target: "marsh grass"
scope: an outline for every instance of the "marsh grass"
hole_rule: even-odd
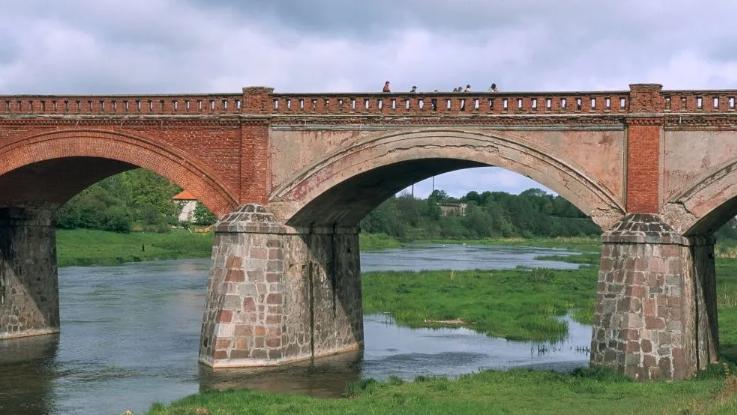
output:
[[[463,321],[468,327],[483,333],[512,340],[557,341],[567,336],[567,324],[560,318],[572,310],[582,310],[573,314],[575,319],[589,323],[592,314],[596,283],[596,270],[586,268],[572,271],[562,271],[546,269],[522,269],[491,271],[457,271],[379,272],[365,273],[363,279],[363,304],[365,313],[389,312],[398,324],[413,327],[437,327],[452,326],[443,321]]]
[[[208,392],[188,397],[169,406],[157,405],[150,410],[151,415],[168,415],[193,414],[196,408],[205,408],[212,414],[224,415],[245,413],[266,414],[298,413],[303,414],[496,414],[603,414],[716,414],[724,413],[734,406],[734,393],[730,381],[723,379],[705,379],[677,382],[636,383],[605,370],[585,370],[572,374],[514,370],[506,372],[491,371],[462,376],[455,380],[433,377],[416,379],[410,382],[364,380],[352,386],[347,399],[318,399],[294,395],[272,394],[252,391]]]

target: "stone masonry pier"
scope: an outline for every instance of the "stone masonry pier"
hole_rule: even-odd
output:
[[[718,359],[718,336],[716,316],[716,297],[713,262],[713,239],[698,237],[687,238],[680,235],[654,215],[644,214],[627,215],[622,222],[604,234],[599,276],[597,308],[595,314],[591,359],[591,364],[615,368],[636,379],[686,378]]]
[[[56,261],[55,230],[51,221],[51,211],[42,209],[0,209],[0,339],[59,333],[58,284]]]
[[[313,229],[299,230],[277,223],[274,216],[258,205],[246,205],[220,221],[216,228],[216,238],[203,327],[200,361],[213,367],[266,366],[319,357],[337,353],[363,349],[360,270],[357,229]]]

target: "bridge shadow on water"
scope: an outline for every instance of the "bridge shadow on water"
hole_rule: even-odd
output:
[[[363,357],[363,352],[349,352],[317,359],[304,361],[280,367],[269,367],[238,369],[214,369],[200,364],[199,378],[201,391],[240,389],[249,389],[272,392],[305,394],[316,397],[325,398],[338,398],[342,396],[347,386],[361,379],[361,368]]]
[[[59,344],[59,335],[46,335],[0,341],[0,414],[27,415],[45,414],[53,411],[53,385],[56,373],[55,360]]]

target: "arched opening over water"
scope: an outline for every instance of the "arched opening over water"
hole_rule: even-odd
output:
[[[496,272],[503,278],[529,278],[533,294],[545,290],[545,280],[555,280],[552,272],[513,270],[499,273],[499,269],[509,268],[483,259],[493,255],[515,257],[521,262],[526,254],[529,267],[544,266],[542,262],[535,262],[535,257],[553,253],[507,247],[464,246],[460,245],[414,247],[399,253],[393,260],[406,261],[404,270],[417,271],[425,269],[444,270],[427,274],[428,278],[437,279],[439,293],[415,283],[413,276],[395,275],[371,275],[371,290],[382,290],[389,298],[383,305],[372,296],[368,306],[370,312],[401,312],[393,305],[403,300],[395,293],[402,292],[407,295],[405,305],[418,300],[412,294],[424,293],[425,298],[436,296],[435,301],[420,301],[410,307],[433,307],[445,311],[431,313],[425,318],[416,317],[422,311],[412,310],[397,318],[404,325],[438,327],[473,327],[485,333],[515,339],[544,341],[565,338],[566,324],[558,320],[569,312],[577,312],[577,317],[589,322],[596,297],[597,259],[589,269],[589,301],[579,310],[566,309],[542,296],[525,300],[526,312],[540,317],[510,323],[529,326],[522,330],[500,330],[492,324],[478,324],[467,316],[476,312],[501,320],[513,316],[485,312],[482,307],[504,308],[509,305],[494,299],[506,294],[494,291],[494,284],[482,287],[471,284],[462,288],[464,278],[483,278]],[[469,159],[442,158],[438,154],[434,157],[393,162],[373,161],[375,167],[369,170],[356,168],[340,175],[341,182],[334,176],[321,176],[314,181],[305,177],[297,187],[310,201],[286,222],[290,225],[304,229],[354,227],[360,225],[362,220],[375,221],[377,215],[370,213],[389,208],[400,216],[413,209],[424,210],[419,215],[424,222],[414,227],[461,225],[469,229],[470,225],[465,222],[473,218],[480,227],[494,213],[502,213],[498,209],[513,209],[522,199],[506,204],[501,200],[495,200],[494,187],[478,188],[475,196],[455,194],[458,203],[464,203],[467,209],[463,217],[449,218],[443,216],[435,200],[416,200],[410,196],[395,196],[398,192],[412,184],[436,175],[454,171],[471,171],[490,164],[477,161],[483,157],[488,160],[495,155],[475,155]],[[564,167],[551,168],[548,161],[537,164],[527,159],[523,162],[506,160],[504,170],[528,173],[535,178],[540,176],[543,164],[550,169],[544,183],[574,197],[576,206],[590,212],[598,212],[600,190],[597,186],[571,185],[575,173]],[[473,293],[467,290],[469,310],[472,302],[483,305],[460,318],[442,297],[450,298],[455,291],[475,289],[486,297],[470,297]],[[474,238],[547,236],[530,232],[524,233],[517,228],[505,230],[496,227],[485,232],[473,228]],[[529,202],[536,198],[543,204],[549,204],[551,211],[555,202],[564,201],[564,197],[533,190],[528,192]],[[601,229],[566,200],[565,207],[577,212],[572,219],[585,221],[597,239]],[[425,239],[449,239],[469,237],[470,233],[464,234],[426,234]],[[371,324],[376,324],[375,316],[368,316],[364,340],[370,349]],[[417,235],[402,235],[395,233],[390,236],[405,240],[423,239],[421,232]],[[476,264],[465,267],[461,263],[464,257],[470,260],[477,258]],[[465,272],[459,270],[490,267],[493,271]],[[397,287],[390,279],[395,277],[408,279]],[[601,223],[609,223],[604,218],[611,219],[613,214],[598,216]],[[587,330],[584,347],[587,351],[591,330]],[[363,221],[362,231],[375,225]],[[343,303],[342,308],[348,310],[353,307]],[[360,266],[366,266],[365,253]],[[325,190],[318,194],[310,188]],[[396,229],[384,229],[384,233],[390,233]],[[392,268],[390,260],[384,270]],[[589,360],[584,350],[583,361]],[[364,289],[368,281],[364,275]],[[494,227],[493,219],[487,225]],[[502,239],[497,244],[506,245]],[[335,283],[343,289],[342,282]],[[365,291],[362,299],[368,299]],[[529,355],[529,349],[522,352]]]
[[[59,328],[57,274],[54,216],[60,206],[87,187],[105,178],[139,167],[149,170],[188,190],[213,211],[221,215],[233,208],[236,202],[230,191],[215,180],[216,176],[201,163],[173,148],[153,142],[144,137],[103,131],[55,131],[22,139],[4,146],[0,155],[5,162],[0,168],[0,219],[2,226],[0,237],[0,265],[3,269],[0,287],[0,338],[15,337],[57,332]]]
[[[623,216],[624,210],[621,198],[607,185],[591,177],[584,168],[550,154],[541,146],[513,137],[457,130],[403,132],[372,138],[328,155],[297,173],[294,179],[280,185],[272,192],[271,201],[277,208],[281,217],[291,226],[355,226],[360,219],[384,200],[411,184],[436,175],[465,168],[483,166],[497,166],[528,177],[564,197],[604,228],[611,226]]]
[[[104,264],[143,260],[198,246],[209,256],[212,237],[171,229],[176,224],[175,206],[170,197],[190,183],[186,175],[177,177],[178,185],[170,180],[172,171],[163,163],[155,172],[132,163],[134,155],[127,154],[115,159],[105,157],[73,156],[47,159],[22,166],[0,176],[0,198],[3,215],[2,271],[0,275],[0,322],[38,324],[27,333],[48,335],[0,339],[0,395],[4,396],[0,412],[18,413],[102,413],[114,406],[116,412],[121,412],[131,405],[118,402],[121,388],[141,402],[135,412],[144,411],[158,395],[173,399],[198,390],[196,360],[209,259],[181,262],[146,262],[121,266],[68,267],[57,270],[56,254],[63,256],[57,264],[68,265]],[[156,202],[138,204],[136,197],[158,197],[161,204],[169,204],[173,211],[165,213],[156,209],[131,214],[139,205],[150,209]],[[171,380],[165,373],[183,373],[195,380],[184,387],[165,387]],[[136,184],[149,185],[159,185],[158,193],[137,192]],[[94,401],[90,401],[89,384],[97,390]],[[90,154],[77,147],[77,154]],[[217,206],[217,197],[208,200]],[[42,151],[37,158],[50,155]]]

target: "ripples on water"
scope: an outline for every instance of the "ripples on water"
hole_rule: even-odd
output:
[[[566,318],[569,329],[569,338],[558,344],[507,341],[485,336],[465,328],[413,329],[398,326],[386,315],[365,315],[365,349],[363,353],[348,353],[282,368],[214,371],[197,364],[200,327],[206,292],[209,260],[185,260],[130,264],[117,267],[73,267],[60,269],[61,334],[0,342],[0,414],[118,414],[129,408],[143,414],[155,401],[168,402],[205,389],[255,388],[264,390],[305,393],[322,397],[340,397],[348,383],[367,377],[383,379],[393,375],[409,380],[419,375],[455,376],[480,370],[530,366],[565,370],[587,365],[591,328]],[[567,253],[561,250],[463,246],[453,245],[409,248],[362,255],[362,270],[473,269],[506,269],[520,266],[543,266],[553,268],[576,268],[573,264],[534,260],[535,256]]]

